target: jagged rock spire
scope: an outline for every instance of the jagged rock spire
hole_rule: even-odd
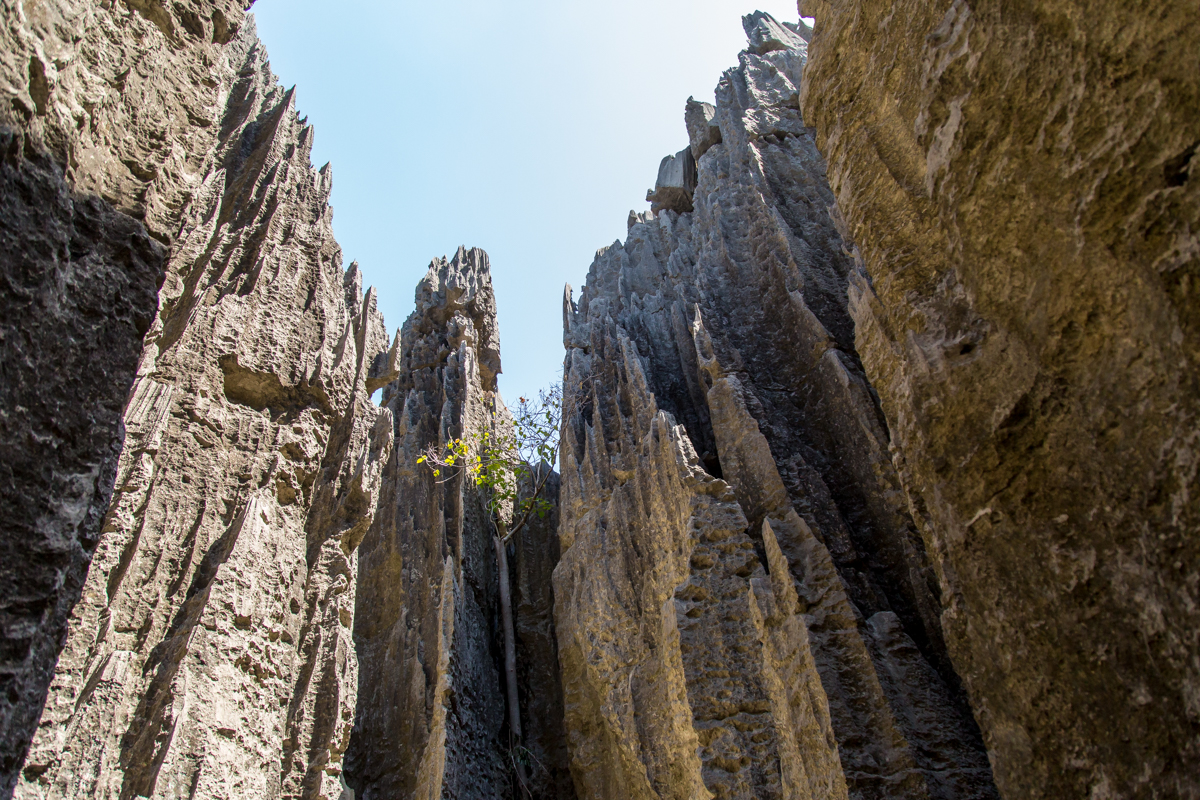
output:
[[[228,97],[192,198],[176,222],[163,286],[124,417],[125,439],[101,541],[90,567],[17,793],[18,798],[122,798],[188,794],[210,798],[340,795],[341,762],[355,705],[356,661],[351,641],[357,548],[374,513],[381,466],[391,450],[391,416],[370,403],[367,380],[389,378],[388,340],[372,289],[364,296],[357,268],[344,273],[330,224],[331,171],[311,168],[312,132],[295,114],[293,95],[276,84],[251,25],[221,53],[229,62],[214,72]]]
[[[900,492],[881,415],[858,362],[846,293],[853,265],[824,175],[825,165],[798,111],[798,88],[807,45],[797,30],[757,13],[745,19],[750,47],[717,86],[715,107],[688,101],[686,119],[692,148],[676,157],[696,158],[696,180],[685,191],[687,203],[656,203],[651,215],[630,215],[628,238],[598,252],[577,303],[564,299],[565,379],[588,390],[565,410],[560,538],[564,551],[555,576],[556,617],[573,766],[583,797],[724,797],[995,798],[987,756],[943,646],[929,563]]]

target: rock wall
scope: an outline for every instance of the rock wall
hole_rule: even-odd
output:
[[[936,579],[889,456],[886,426],[857,355],[846,290],[855,264],[842,237],[822,158],[797,109],[808,31],[755,13],[744,20],[751,45],[716,88],[716,107],[688,102],[689,148],[672,159],[695,159],[695,189],[687,202],[671,200],[689,187],[664,166],[652,195],[661,211],[630,216],[629,238],[597,253],[577,306],[568,293],[564,310],[568,407],[563,432],[560,538],[563,550],[554,585],[572,772],[581,797],[996,797],[987,756],[943,641]]]
[[[123,418],[125,442],[116,471],[114,495],[17,792],[17,797],[335,797],[341,794],[340,763],[352,723],[357,677],[351,636],[356,570],[355,550],[372,518],[381,468],[390,453],[392,430],[368,394],[389,379],[388,341],[371,291],[364,296],[356,265],[345,273],[330,225],[331,172],[310,167],[312,129],[296,116],[292,94],[277,85],[251,26],[245,24],[213,63],[200,64],[180,81],[214,81],[212,118],[203,121],[216,137],[179,198],[178,220],[158,220],[171,231],[165,279]],[[152,25],[141,33],[166,48],[181,33],[150,6]],[[160,74],[147,81],[165,91],[172,82]]]
[[[483,492],[460,469],[446,468],[440,476],[419,460],[431,446],[441,454],[452,439],[472,440],[482,432],[498,432],[512,424],[496,389],[500,363],[496,309],[487,256],[481,249],[460,249],[452,260],[436,259],[416,291],[416,308],[401,330],[399,378],[384,390],[385,412],[393,422],[395,449],[386,465],[379,512],[362,545],[355,636],[361,660],[360,701],[348,762],[350,784],[360,798],[513,796],[512,749],[508,733],[498,631],[498,575],[492,542],[495,531]]]
[[[513,423],[496,388],[501,367],[496,307],[487,255],[481,250],[460,248],[452,260],[436,259],[416,291],[416,308],[401,330],[398,378],[384,389],[383,401],[396,444],[385,466],[377,515],[360,548],[358,601],[354,631],[361,665],[358,712],[347,760],[347,781],[360,798],[572,798],[564,744],[550,577],[558,561],[557,510],[514,533],[508,556],[517,642],[522,742],[511,737],[503,679],[498,574],[492,540],[496,534],[484,493],[460,468],[446,467],[436,476],[430,463],[417,462],[431,446],[440,455],[452,439],[475,443],[479,434],[511,435]],[[550,475],[542,497],[557,500],[557,476]],[[523,768],[528,794],[522,793],[518,771]]]
[[[1200,627],[1196,565],[1197,270],[1200,17],[1184,6],[945,0],[877,6],[852,0],[803,0],[816,32],[757,13],[743,20],[750,45],[717,86],[715,105],[687,102],[688,147],[662,160],[647,214],[630,213],[627,239],[598,252],[578,301],[566,294],[562,472],[543,491],[560,505],[516,535],[506,551],[513,594],[522,739],[508,729],[494,532],[483,492],[455,470],[439,477],[417,459],[427,447],[512,425],[497,389],[499,338],[487,255],[468,249],[432,263],[404,328],[393,343],[355,264],[344,272],[331,227],[331,172],[310,167],[312,132],[276,80],[238,2],[0,2],[0,277],[0,797],[606,798],[1103,798],[1200,796]]]
[[[384,411],[396,445],[385,465],[378,513],[360,548],[355,635],[361,665],[358,713],[347,758],[348,780],[359,798],[424,797],[493,797],[493,788],[510,797],[505,737],[505,705],[495,632],[497,577],[492,541],[494,531],[481,492],[457,469],[436,477],[430,466],[417,461],[431,445],[441,452],[451,439],[468,437],[498,424],[495,414],[504,414],[495,386],[500,363],[495,303],[486,253],[461,248],[452,260],[436,259],[416,291],[416,308],[401,330],[398,380],[384,389]]]
[[[483,427],[511,425],[495,387],[500,355],[486,254],[473,250],[436,263],[405,332],[403,365],[355,265],[343,272],[328,205],[332,173],[308,164],[313,134],[270,72],[263,49],[239,6],[128,2],[124,5],[6,5],[4,68],[12,100],[1,119],[5,275],[4,502],[12,523],[3,537],[3,796],[36,797],[336,797],[346,791],[340,764],[357,714],[355,784],[366,798],[402,789],[460,796],[515,796],[516,763],[522,762],[535,798],[569,796],[549,576],[557,561],[556,515],[525,529],[511,546],[527,751],[508,736],[499,666],[497,575],[483,495],[460,478],[443,487],[414,459],[423,446]],[[412,706],[376,703],[395,692],[398,669],[405,691],[429,677]],[[356,611],[366,668],[360,682],[352,630]],[[394,611],[418,630],[387,626]],[[392,582],[397,553],[407,588]],[[361,581],[357,546],[367,537]],[[385,385],[384,409],[369,401]],[[426,585],[425,567],[444,580]]]
[[[169,9],[156,3],[6,2],[0,4],[0,265],[4,288],[0,303],[0,544],[0,797],[10,793],[38,717],[66,631],[68,615],[79,594],[112,492],[122,440],[121,415],[141,356],[142,340],[154,320],[169,247],[179,230],[181,210],[204,177],[201,168],[215,141],[232,70],[222,53],[242,23],[243,10],[237,2],[177,2]]]
[[[803,13],[817,17],[802,101],[806,122],[814,126],[856,260],[850,292],[857,347],[891,430],[897,468],[941,587],[945,641],[982,728],[1004,797],[1200,797],[1200,595],[1197,486],[1198,320],[1194,288],[1200,263],[1200,192],[1195,155],[1200,133],[1200,18],[1194,4],[958,1],[877,4],[847,0],[802,0]]]

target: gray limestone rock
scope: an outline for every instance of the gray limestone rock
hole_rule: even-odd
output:
[[[685,110],[685,122],[689,137],[691,154],[697,162],[711,146],[721,142],[720,126],[715,122],[715,108],[710,104],[696,101],[689,96]]]
[[[0,797],[9,794],[36,726],[66,630],[69,613],[78,598],[110,498],[122,440],[121,413],[141,355],[142,341],[155,312],[165,253],[141,224],[99,198],[73,194],[58,164],[12,128],[0,131],[0,282],[0,505],[0,747]]]
[[[770,15],[760,10],[743,17],[743,28],[749,40],[748,51],[761,56],[773,51],[787,50],[802,56],[806,55],[808,38],[801,36],[797,27],[778,22]]]
[[[696,164],[690,148],[686,148],[677,154],[664,157],[660,164],[654,189],[647,191],[646,201],[652,203],[652,212],[656,214],[665,209],[681,212],[692,210],[692,197],[696,184]]]
[[[890,427],[895,464],[939,582],[946,648],[974,706],[1004,797],[1200,797],[1200,538],[1200,495],[1196,490],[1196,421],[1200,408],[1200,314],[1193,289],[1200,266],[1200,185],[1195,154],[1200,135],[1200,19],[1194,4],[960,1],[880,3],[804,0],[802,12],[817,17],[802,99],[806,123],[815,126],[855,260],[850,291],[856,345]]]
[[[431,445],[443,452],[447,442],[511,424],[495,387],[500,364],[496,311],[487,256],[482,250],[460,248],[452,260],[436,259],[416,291],[416,308],[402,327],[397,379],[385,388],[383,398],[395,444],[385,465],[378,511],[360,549],[354,636],[360,662],[359,703],[347,758],[347,781],[359,798],[426,797],[490,798],[514,796],[497,630],[497,573],[492,544],[494,528],[481,490],[458,469],[436,477],[429,465],[416,462]]]
[[[846,291],[853,268],[819,152],[796,107],[805,51],[795,36],[786,48],[763,47],[757,32],[781,29],[768,16],[758,15],[747,23],[754,45],[718,85],[714,118],[722,135],[700,158],[692,212],[665,211],[631,225],[627,240],[599,251],[577,305],[568,296],[565,307],[568,379],[589,388],[564,424],[560,537],[564,550],[554,581],[572,768],[581,797],[801,796],[995,798],[988,758],[942,639],[936,580],[892,465],[884,420],[858,360]]]
[[[655,404],[637,345],[608,314],[604,297],[596,297],[590,312],[572,309],[573,334],[588,342],[568,350],[565,381],[588,390],[571,393],[563,430],[560,542],[564,553],[554,573],[555,613],[572,773],[581,798],[663,798],[793,796],[848,797],[837,748],[800,606],[784,559],[775,547],[765,564],[731,485],[705,472],[683,427]]]
[[[742,19],[749,45],[706,103],[686,103],[687,148],[662,160],[646,213],[629,213],[626,239],[598,251],[577,304],[567,290],[561,470],[542,491],[558,504],[496,552],[486,494],[458,471],[436,477],[418,456],[455,438],[512,430],[496,385],[501,355],[488,256],[475,248],[432,262],[404,328],[390,339],[357,264],[344,271],[331,226],[331,171],[310,166],[311,137],[236,0],[6,3],[0,41],[0,623],[0,797],[417,798],[843,798],[847,800],[1192,797],[1200,794],[1200,599],[1196,575],[1197,266],[1200,18],[1187,6],[945,0],[889,4],[803,0],[818,32],[757,12]],[[521,740],[508,728],[497,560],[503,551],[512,588]]]
[[[123,417],[125,437],[107,515],[16,795],[21,798],[196,796],[215,798],[287,796],[332,797],[341,793],[341,756],[350,732],[357,685],[352,636],[357,547],[372,517],[381,469],[391,447],[389,416],[370,402],[366,381],[389,343],[371,290],[364,298],[358,271],[343,272],[330,224],[331,171],[313,169],[308,158],[314,132],[296,116],[292,94],[278,86],[249,24],[222,51],[227,66],[211,71],[227,101],[211,128],[217,137],[199,167],[167,253],[166,275]],[[188,36],[147,6],[157,21],[149,37]]]
[[[180,210],[203,176],[200,167],[214,141],[226,64],[222,50],[243,17],[237,2],[180,2],[148,14],[148,5],[64,2],[3,4],[0,37],[0,273],[4,290],[0,302],[0,514],[5,519],[0,531],[0,797],[10,793],[40,713],[73,605],[78,599],[112,491],[122,439],[121,410],[129,395],[146,333],[154,319],[168,244],[179,226]]]

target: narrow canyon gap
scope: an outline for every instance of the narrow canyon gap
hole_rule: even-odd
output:
[[[626,239],[598,250],[582,289],[563,296],[564,402],[560,464],[543,493],[553,510],[509,543],[522,739],[508,729],[494,534],[485,492],[460,473],[436,477],[417,457],[458,437],[513,429],[495,380],[502,367],[490,262],[477,247],[433,259],[404,327],[390,335],[356,264],[345,267],[331,228],[332,169],[309,163],[314,132],[270,70],[247,7],[233,1],[10,2],[3,4],[0,123],[1,354],[0,796],[28,798],[1006,798],[1200,797],[1200,638],[1196,484],[1198,187],[1200,15],[1182,5],[948,0],[880,6],[853,0],[802,0],[815,29],[759,13],[744,18],[747,48],[717,84],[714,105],[680,98],[680,150],[664,158],[643,213],[630,212]]]

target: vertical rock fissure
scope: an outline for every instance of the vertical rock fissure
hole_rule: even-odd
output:
[[[854,249],[844,240],[822,158],[798,111],[800,78],[808,47],[802,30],[757,13],[744,20],[751,46],[717,86],[715,107],[689,101],[686,116],[696,179],[680,183],[664,160],[651,214],[630,214],[628,238],[598,252],[577,305],[568,294],[564,307],[567,373],[594,384],[592,411],[577,405],[565,420],[561,538],[565,548],[555,583],[560,633],[612,627],[610,646],[579,637],[560,641],[576,782],[585,797],[605,797],[617,786],[635,796],[670,796],[696,775],[719,798],[839,791],[855,798],[994,798],[996,794],[983,744],[941,640],[939,592],[892,463],[886,426],[856,353],[848,297]],[[679,468],[645,462],[638,407],[662,414],[687,442],[678,459],[695,458],[727,493],[744,521],[734,535],[711,532],[661,539],[671,528],[624,489]],[[592,676],[598,664],[650,687],[671,672],[646,673],[638,647],[677,649],[689,719],[684,729],[629,728],[620,717],[671,714],[659,699],[609,686]],[[729,587],[770,570],[773,548],[794,587],[794,619],[785,593],[740,595]],[[624,627],[651,625],[646,595],[674,598],[673,632],[636,646]],[[656,546],[685,558],[692,570],[678,574],[669,596],[647,570]],[[794,719],[779,698],[803,685],[817,692],[807,714]],[[687,749],[689,736],[699,737],[699,773],[660,754]],[[825,717],[833,761],[811,746],[812,721]],[[597,714],[613,727],[601,736],[584,714]],[[810,656],[796,661],[797,623]],[[724,650],[756,656],[720,661]],[[586,567],[609,563],[607,575]],[[645,768],[648,786],[633,775]]]
[[[558,679],[548,585],[555,531],[543,522],[514,528],[511,542],[499,541],[508,532],[491,509],[487,486],[478,486],[455,467],[435,476],[431,464],[418,462],[430,449],[441,454],[452,440],[478,442],[480,436],[509,435],[513,423],[496,389],[500,358],[495,302],[487,256],[482,250],[461,248],[452,259],[436,259],[416,291],[416,309],[402,328],[396,379],[384,388],[383,404],[394,421],[395,446],[385,467],[379,510],[360,547],[355,638],[360,663],[359,704],[347,759],[347,781],[362,800],[400,796],[475,798],[559,797],[566,770],[558,718],[543,718],[539,711],[553,709]],[[530,684],[531,675],[547,681],[550,685]],[[553,487],[553,475],[536,473]]]

